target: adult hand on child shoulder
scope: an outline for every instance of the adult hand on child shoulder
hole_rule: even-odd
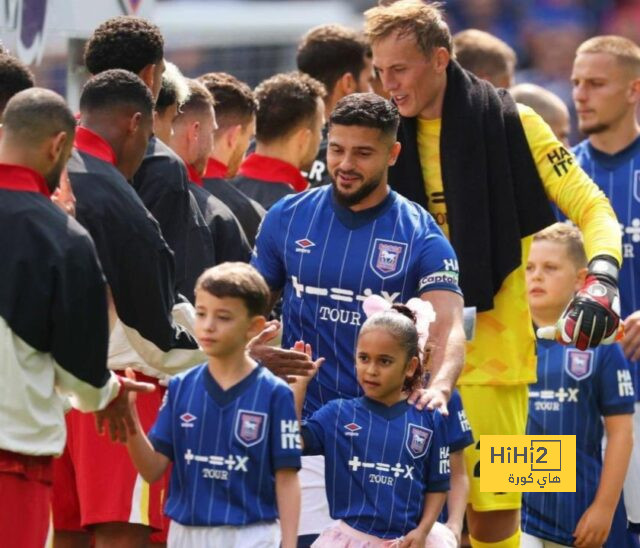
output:
[[[579,548],[589,548],[602,546],[609,534],[613,516],[612,512],[608,509],[593,503],[584,512],[579,521],[573,534],[575,538],[575,546]]]
[[[448,412],[447,403],[451,395],[451,390],[447,387],[442,386],[435,383],[426,388],[419,388],[414,390],[409,396],[408,403],[413,405],[419,410],[423,410],[425,407],[430,410],[438,409],[443,416],[448,416]]]
[[[136,427],[134,419],[135,407],[135,399],[138,392],[151,392],[155,390],[155,386],[149,383],[139,382],[135,381],[135,375],[132,369],[129,368],[125,371],[126,377],[118,377],[120,384],[120,389],[117,396],[109,403],[105,409],[95,412],[96,426],[99,434],[103,434],[104,430],[104,422],[107,421],[110,437],[112,441],[118,441],[126,443],[128,435],[136,435]]]
[[[293,350],[289,350],[269,345],[268,343],[274,339],[278,334],[280,329],[280,323],[276,319],[266,323],[265,329],[257,336],[250,341],[247,346],[250,356],[261,363],[275,374],[288,382],[295,382],[295,377],[300,377],[310,375],[313,370],[313,363],[310,357],[304,352]]]

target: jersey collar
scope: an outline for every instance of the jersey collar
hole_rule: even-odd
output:
[[[203,187],[203,181],[202,177],[198,171],[197,171],[193,165],[187,164],[188,177],[190,182],[198,186]]]
[[[256,378],[260,370],[260,365],[257,367],[243,379],[231,387],[224,391],[210,373],[207,365],[205,363],[204,370],[204,381],[205,389],[218,406],[224,407],[241,395],[245,390],[256,382]]]
[[[228,169],[226,165],[214,158],[209,158],[204,176],[204,178],[217,179],[221,179],[226,177]]]
[[[254,153],[252,153],[241,164],[238,174],[250,178],[268,182],[287,184],[297,192],[305,191],[308,186],[308,182],[302,175],[299,169],[289,163],[282,160]]]
[[[102,137],[96,133],[82,126],[77,126],[76,131],[74,145],[76,149],[113,165],[116,165],[116,156],[114,151],[110,144]]]
[[[400,401],[390,407],[371,399],[366,396],[363,396],[359,398],[363,406],[378,415],[388,420],[392,420],[406,413],[412,406],[405,400]]]
[[[52,195],[43,176],[39,173],[27,167],[9,164],[0,164],[0,189],[17,191],[41,193],[48,198]]]
[[[599,164],[605,168],[610,170],[614,170],[622,164],[627,162],[637,155],[640,151],[640,135],[626,147],[614,154],[608,154],[595,148],[590,141],[587,141],[592,158]]]

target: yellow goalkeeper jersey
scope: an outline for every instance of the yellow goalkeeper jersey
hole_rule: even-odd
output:
[[[494,309],[477,314],[475,338],[467,343],[465,365],[457,384],[466,385],[485,385],[533,383],[536,379],[535,337],[528,305],[525,283],[525,266],[532,240],[530,236],[522,239],[522,264],[507,277],[494,299]],[[621,263],[621,244],[619,224],[607,198],[577,164],[571,153],[564,148],[544,121],[529,107],[518,105],[524,131],[547,196],[582,230],[588,259],[600,254],[612,255]],[[418,119],[418,146],[429,210],[445,234],[449,237],[446,206],[440,166],[440,119],[426,120]]]

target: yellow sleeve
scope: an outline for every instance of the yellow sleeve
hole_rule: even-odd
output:
[[[557,205],[564,214],[579,227],[583,234],[586,253],[589,260],[595,256],[604,254],[615,257],[622,265],[620,225],[607,197],[580,167],[573,156],[555,136],[549,127],[536,112],[526,106],[518,104],[519,113],[530,149],[548,198]]]

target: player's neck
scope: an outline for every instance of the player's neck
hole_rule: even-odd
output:
[[[534,324],[538,327],[542,327],[551,326],[555,325],[564,310],[564,306],[553,308],[547,308],[531,309],[531,314]]]
[[[375,397],[366,396],[371,400],[385,406],[390,407],[401,401],[406,400],[408,396],[404,391],[398,390],[380,397]]]
[[[221,357],[209,356],[208,370],[216,382],[223,390],[227,390],[248,376],[257,366],[256,362],[247,355],[244,348],[239,351],[229,355]]]
[[[618,125],[602,132],[593,134],[589,136],[589,141],[593,147],[602,152],[611,155],[618,153],[628,147],[640,134],[640,127],[634,119],[629,121],[625,120]]]

